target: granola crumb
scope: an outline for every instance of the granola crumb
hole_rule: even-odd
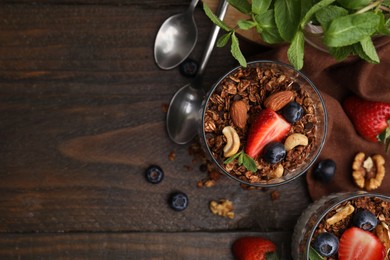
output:
[[[271,192],[270,197],[271,195],[271,200],[274,201],[280,199],[280,191],[276,190],[275,190]]]
[[[176,156],[176,153],[173,151],[171,151],[168,157],[168,158],[170,161],[174,161]]]

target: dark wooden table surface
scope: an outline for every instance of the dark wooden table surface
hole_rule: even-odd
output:
[[[283,259],[288,259],[293,228],[302,211],[310,202],[303,177],[284,186],[267,190],[246,190],[225,176],[212,188],[197,188],[197,182],[207,176],[188,151],[188,145],[180,146],[171,142],[166,133],[164,108],[176,90],[190,81],[175,69],[167,71],[159,69],[154,62],[153,51],[154,41],[158,28],[166,18],[187,8],[190,0],[21,0],[17,1],[3,1],[0,5],[0,236],[0,259],[28,258],[109,259],[231,259],[231,243],[240,236],[257,235],[272,239],[278,246]],[[226,72],[237,65],[228,48],[219,48],[214,50],[205,72],[205,84],[210,85]],[[191,57],[199,61],[212,25],[199,4],[195,11],[195,17],[199,32],[199,40]],[[214,215],[209,211],[209,201],[229,198],[234,204],[235,219],[229,219]],[[181,213],[170,209],[166,201],[169,194],[177,189],[189,194],[190,206]],[[144,169],[152,164],[158,164],[165,172],[165,179],[157,186],[145,181]],[[270,199],[274,191],[281,193],[279,199]],[[177,156],[170,159],[171,152]]]

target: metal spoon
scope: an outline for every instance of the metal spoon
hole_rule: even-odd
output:
[[[192,0],[188,9],[184,12],[173,16],[167,19],[161,26],[156,37],[154,49],[154,55],[156,63],[161,69],[169,70],[177,66],[187,58],[195,46],[198,37],[198,33],[193,14],[195,7],[199,0]]]
[[[168,135],[176,144],[185,144],[191,141],[197,133],[200,115],[200,108],[205,92],[202,86],[202,78],[204,70],[214,47],[220,29],[218,26],[214,25],[208,40],[197,75],[191,83],[186,85],[177,91],[171,100],[167,114],[166,122]],[[219,17],[222,21],[227,11],[228,4],[226,0],[222,0],[219,9]]]

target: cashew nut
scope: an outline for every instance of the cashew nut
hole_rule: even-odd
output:
[[[294,133],[287,137],[284,144],[286,151],[289,151],[296,147],[300,145],[304,146],[308,145],[308,137],[303,134],[298,133]]]
[[[239,149],[240,145],[240,140],[238,135],[236,131],[233,127],[229,126],[227,126],[223,128],[222,132],[225,137],[226,137],[227,142],[223,149],[224,153],[224,157],[230,157],[237,153]]]
[[[274,169],[271,173],[270,178],[272,179],[276,179],[282,177],[284,172],[284,168],[282,164],[279,164],[276,169]]]

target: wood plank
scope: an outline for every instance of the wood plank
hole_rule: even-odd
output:
[[[291,233],[283,232],[271,232],[267,233],[251,232],[223,232],[219,233],[203,232],[169,233],[142,233],[106,233],[102,234],[90,233],[64,234],[9,234],[0,236],[0,258],[8,258],[73,259],[162,259],[209,259],[222,260],[233,259],[231,248],[232,243],[238,238],[244,236],[259,236],[269,239],[278,245],[278,253],[281,259],[291,259],[290,252],[290,241]]]
[[[157,30],[165,18],[182,10],[182,6],[173,5],[168,8],[150,7],[139,5],[41,5],[16,4],[0,6],[0,40],[0,232],[162,231],[201,231],[250,229],[291,231],[300,213],[309,202],[303,178],[282,187],[267,191],[244,191],[237,183],[225,178],[211,189],[198,189],[195,184],[206,175],[198,169],[200,162],[194,162],[186,146],[177,146],[170,141],[165,130],[165,115],[161,106],[168,103],[174,92],[189,81],[176,70],[164,71],[158,69],[153,60],[153,43]],[[204,76],[205,83],[210,86],[222,75],[237,64],[231,56],[228,47],[214,51]],[[222,198],[233,200],[237,218],[230,220],[212,215],[208,208],[208,202]],[[199,30],[199,42],[191,56],[199,60],[212,24],[198,7],[196,17]],[[190,208],[180,213],[171,211],[166,202],[169,193],[179,188],[190,196]],[[144,169],[151,164],[159,164],[167,175],[161,184],[154,186],[146,182],[143,175]],[[273,190],[281,191],[281,198],[275,201],[269,198]],[[173,162],[167,158],[173,150],[177,155]]]

